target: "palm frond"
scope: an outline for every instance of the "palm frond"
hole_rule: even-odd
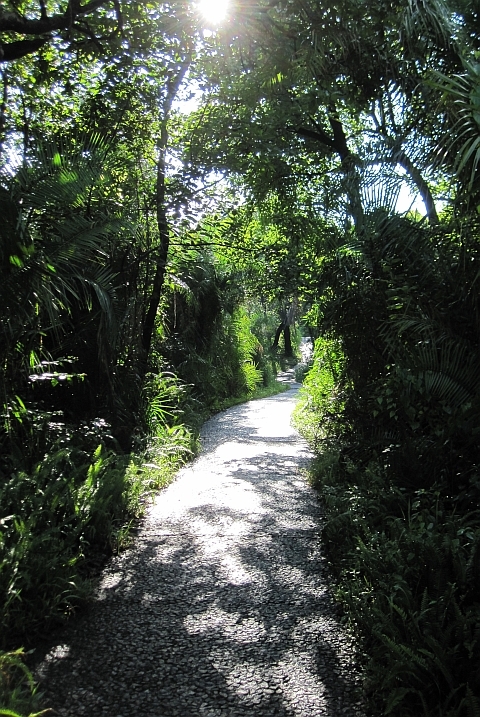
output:
[[[92,190],[104,181],[101,153],[105,151],[102,139],[97,135],[90,138],[81,138],[69,147],[61,143],[40,143],[30,161],[20,168],[14,177],[1,177],[3,187],[0,193],[1,205],[9,219],[0,254],[0,269],[2,277],[0,288],[0,314],[5,357],[15,345],[30,345],[33,338],[53,331],[58,337],[67,330],[73,309],[82,307],[93,315],[99,311],[99,333],[107,342],[113,339],[115,331],[115,274],[108,265],[108,249],[111,238],[127,228],[124,222],[101,210],[92,200]]]
[[[434,40],[437,46],[448,48],[453,44],[454,31],[450,9],[444,0],[408,0],[408,5],[404,15],[403,23],[404,25],[403,38],[407,46],[413,50],[417,48],[419,44]]]
[[[448,133],[443,136],[437,148],[437,155],[443,163],[449,162],[458,176],[463,182],[468,191],[471,191],[478,175],[478,169],[480,162],[480,70],[478,66],[466,63],[465,73],[447,76],[439,72],[434,73],[435,81],[431,82],[432,86],[443,91],[442,104],[450,119],[450,128]]]

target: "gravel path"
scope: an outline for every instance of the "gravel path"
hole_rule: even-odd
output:
[[[319,537],[322,517],[318,500],[305,481],[304,470],[311,456],[306,445],[289,425],[298,385],[294,384],[289,392],[229,409],[206,422],[202,435],[203,452],[197,460],[180,471],[178,479],[157,497],[132,548],[109,562],[91,610],[68,634],[68,639],[51,650],[37,671],[48,702],[61,717],[299,717],[346,717],[363,714],[355,697],[354,648],[338,623],[327,587]]]

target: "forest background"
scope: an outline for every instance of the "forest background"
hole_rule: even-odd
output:
[[[370,715],[480,716],[480,364],[479,360],[480,194],[480,18],[474,0],[416,0],[322,3],[311,0],[233,1],[221,25],[207,28],[196,7],[186,2],[13,0],[0,3],[2,94],[0,100],[0,269],[1,443],[0,526],[0,714],[25,714],[40,707],[22,651],[86,600],[97,555],[121,549],[146,501],[195,450],[199,424],[209,413],[264,390],[272,392],[280,358],[296,353],[295,320],[316,340],[313,362],[297,370],[305,382],[295,421],[318,455],[311,474],[327,509],[324,536],[343,619],[357,635]],[[400,212],[398,196],[407,185],[425,209]],[[194,95],[193,111],[180,102]]]

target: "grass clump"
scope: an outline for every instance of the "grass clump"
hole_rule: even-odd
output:
[[[40,697],[33,676],[24,663],[25,655],[23,648],[8,652],[0,651],[0,715],[6,717],[38,717],[49,714],[51,710],[40,710]]]
[[[166,426],[148,441],[147,447],[140,453],[132,455],[126,470],[126,480],[128,487],[128,502],[127,506],[128,514],[136,518],[141,516],[148,501],[161,489],[167,486],[173,479],[178,469],[198,451],[198,441],[195,435],[184,425],[170,427]],[[122,545],[117,545],[117,549],[121,549]]]

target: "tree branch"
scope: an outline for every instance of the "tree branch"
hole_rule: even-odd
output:
[[[328,108],[329,112],[328,118],[333,132],[335,149],[339,155],[342,162],[351,154],[347,144],[346,136],[336,108],[333,105]]]
[[[85,17],[94,13],[97,9],[115,4],[115,0],[92,0],[83,5],[77,0],[69,0],[64,13],[47,16],[45,0],[39,0],[40,12],[40,18],[28,18],[16,10],[10,10],[0,3],[0,33],[15,33],[19,35],[38,36],[31,38],[2,43],[0,51],[0,62],[12,61],[35,52],[51,40],[51,33],[71,29],[76,19]]]
[[[0,44],[0,62],[9,62],[33,53],[37,51],[42,47],[49,42],[51,38],[35,38],[35,39],[15,41],[7,44]]]
[[[319,127],[314,130],[303,127],[293,129],[294,132],[299,136],[312,139],[318,141],[326,146],[330,149],[336,151],[335,143],[333,139],[325,132]]]
[[[403,150],[397,149],[392,151],[392,161],[399,164],[407,173],[416,185],[426,209],[427,217],[431,225],[438,224],[439,221],[432,193],[427,183],[424,179],[420,172]]]

